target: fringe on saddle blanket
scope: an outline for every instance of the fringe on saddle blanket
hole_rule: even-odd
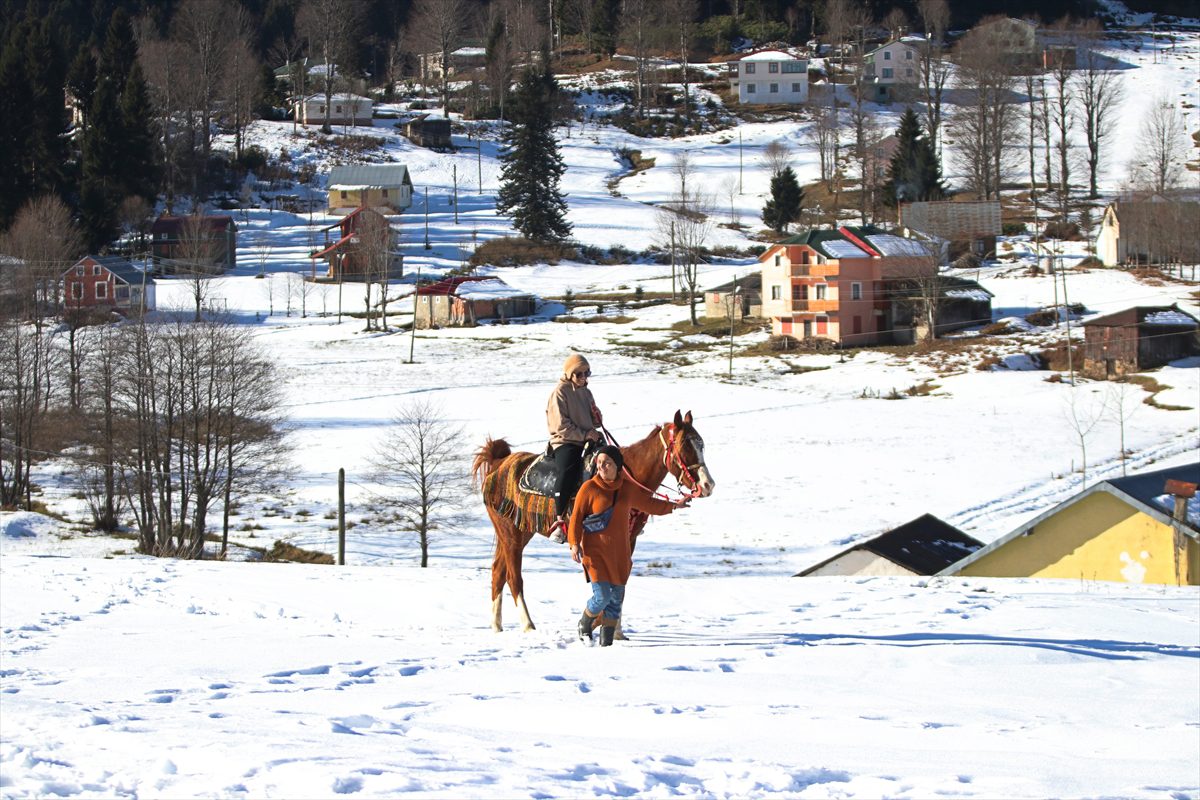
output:
[[[537,458],[536,454],[521,453],[505,460],[498,469],[487,476],[482,484],[482,493],[485,503],[499,514],[513,521],[519,530],[540,533],[546,532],[555,518],[553,498],[522,491],[519,487],[519,480],[531,463]]]

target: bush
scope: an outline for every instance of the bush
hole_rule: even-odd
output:
[[[1058,313],[1053,309],[1043,309],[1024,316],[1025,321],[1033,325],[1044,327],[1054,324]]]
[[[1104,267],[1103,262],[1098,258],[1094,256],[1088,256],[1080,261],[1076,266],[1083,268],[1100,268]]]
[[[1051,222],[1046,225],[1043,234],[1043,238],[1073,241],[1077,241],[1081,239],[1079,227],[1075,222]]]
[[[1004,222],[1002,225],[1002,235],[1009,236],[1021,235],[1027,233],[1027,227],[1024,222],[1014,221],[1009,222]]]
[[[556,264],[561,260],[575,255],[574,247],[563,244],[538,242],[518,237],[503,237],[487,241],[480,245],[468,262],[473,266],[488,264],[500,266],[512,266],[543,263]]]

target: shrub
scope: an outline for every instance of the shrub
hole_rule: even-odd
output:
[[[1079,227],[1076,223],[1070,222],[1051,222],[1046,225],[1043,234],[1043,238],[1074,241],[1077,241],[1081,239]]]
[[[1002,234],[1006,236],[1013,236],[1027,233],[1027,227],[1024,222],[1014,221],[1002,223]]]
[[[1033,325],[1044,327],[1054,324],[1057,317],[1057,312],[1053,309],[1043,309],[1032,313],[1025,316],[1025,321]]]
[[[1100,268],[1104,267],[1103,262],[1098,258],[1094,256],[1088,256],[1080,261],[1076,266],[1083,268]]]
[[[500,266],[511,266],[541,263],[557,264],[560,260],[574,255],[574,248],[563,244],[538,242],[518,237],[502,237],[481,243],[468,262],[473,266],[488,264]]]

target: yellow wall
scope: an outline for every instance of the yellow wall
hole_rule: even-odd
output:
[[[1036,526],[1029,535],[1020,536],[963,568],[958,574],[971,576],[1060,578],[1138,583],[1177,584],[1174,550],[1174,530],[1107,493],[1097,492],[1063,509]],[[1179,583],[1194,585],[1200,584],[1200,549],[1194,539],[1186,536],[1186,548],[1180,559]]]

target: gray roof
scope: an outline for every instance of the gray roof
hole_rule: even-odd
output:
[[[1104,491],[1165,525],[1173,525],[1172,509],[1159,501],[1165,494],[1166,480],[1173,480],[1200,484],[1200,462],[1196,463],[1157,470],[1139,475],[1100,481],[977,551],[940,571],[937,575],[953,575],[969,564],[998,549],[1014,539],[1025,534],[1065,508],[1097,493]],[[1194,500],[1189,504],[1185,521],[1178,528],[1183,534],[1200,542],[1200,516],[1193,510]]]
[[[411,184],[406,165],[400,164],[369,164],[367,165],[344,165],[336,166],[331,169],[328,184],[329,188],[341,186],[397,187]]]
[[[145,283],[147,285],[154,284],[153,278],[142,270],[137,268],[126,258],[119,256],[108,255],[110,256],[89,256],[85,257],[99,264],[125,282],[132,285]],[[77,262],[65,272],[69,272],[78,266]]]

